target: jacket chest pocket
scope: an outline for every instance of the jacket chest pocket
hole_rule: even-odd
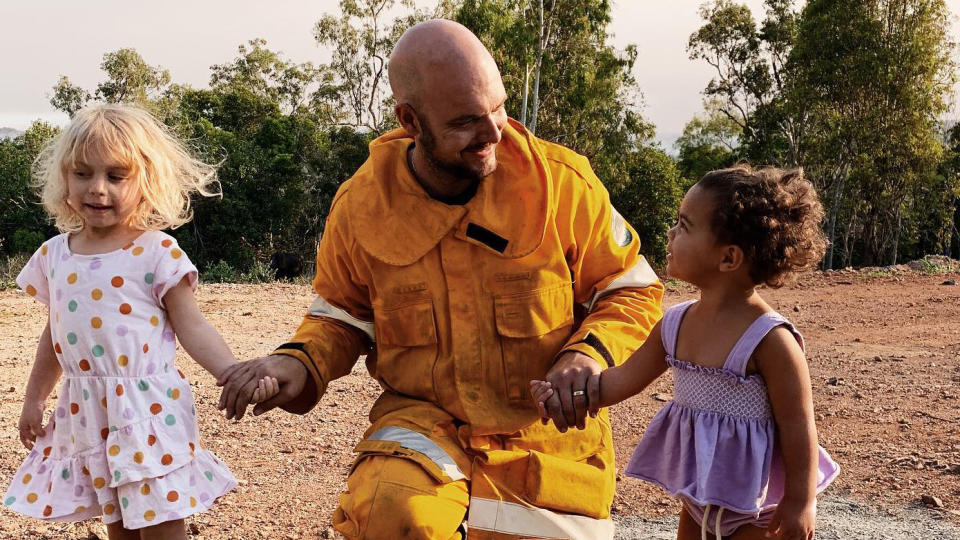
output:
[[[562,283],[526,292],[494,296],[496,325],[501,347],[505,387],[507,398],[512,403],[534,408],[528,390],[530,379],[542,379],[553,363],[556,356],[571,334],[574,320],[572,287],[570,283]]]
[[[433,384],[433,369],[437,359],[438,349],[437,331],[433,303],[430,299],[395,307],[388,307],[374,310],[375,328],[377,343],[376,377],[386,389],[398,393],[435,402],[436,396]]]

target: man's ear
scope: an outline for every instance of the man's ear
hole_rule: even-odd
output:
[[[738,246],[730,244],[724,247],[721,253],[722,255],[719,266],[719,270],[722,272],[732,272],[741,268],[745,261],[745,256],[743,250]]]
[[[415,110],[408,104],[403,103],[395,105],[395,112],[398,122],[412,138],[418,137],[421,133],[420,121]]]

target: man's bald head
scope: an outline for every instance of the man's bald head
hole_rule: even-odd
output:
[[[474,85],[488,83],[494,77],[501,84],[499,71],[493,58],[481,41],[466,27],[453,21],[441,19],[433,19],[410,27],[399,39],[391,55],[389,63],[389,78],[395,101],[399,104],[408,103],[419,109],[427,102],[452,90],[451,85],[460,84]]]

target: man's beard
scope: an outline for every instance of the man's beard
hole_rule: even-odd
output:
[[[421,136],[419,142],[423,150],[423,154],[430,167],[454,177],[477,183],[494,172],[496,167],[487,174],[483,174],[479,171],[472,169],[463,163],[452,163],[442,160],[436,156],[436,138],[426,122],[421,122]]]

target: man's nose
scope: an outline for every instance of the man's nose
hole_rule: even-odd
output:
[[[501,121],[499,113],[487,114],[482,123],[481,130],[481,135],[483,143],[495,144],[499,143],[502,137],[503,121]]]

